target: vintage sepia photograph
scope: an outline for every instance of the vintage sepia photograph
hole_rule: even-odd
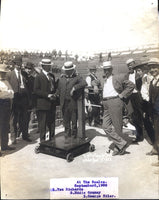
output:
[[[1,0],[0,25],[0,180],[0,192],[2,200],[45,199],[159,199],[159,13],[157,0],[35,0]]]

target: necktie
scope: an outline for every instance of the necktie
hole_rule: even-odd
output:
[[[50,85],[50,89],[52,93],[54,89],[53,80],[53,79],[50,75],[49,73],[48,76]]]
[[[21,80],[20,71],[18,71],[18,90],[20,91],[21,84]]]

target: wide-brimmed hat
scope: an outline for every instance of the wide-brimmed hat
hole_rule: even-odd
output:
[[[103,63],[101,67],[103,69],[111,69],[112,68],[112,64],[111,61],[107,61],[103,62]]]
[[[62,66],[62,70],[70,70],[75,69],[76,65],[74,65],[72,61],[67,61],[66,63],[65,61],[63,68]]]
[[[15,64],[20,65],[18,64],[22,64],[22,56],[20,55],[15,55],[13,58],[12,62]]]
[[[132,58],[131,58],[127,60],[126,63],[128,65],[133,62],[134,62],[136,61]]]
[[[149,67],[151,64],[152,67],[158,65],[159,65],[159,59],[157,58],[152,58],[148,61],[147,65],[148,64]]]
[[[147,66],[148,62],[146,61],[143,62],[140,61],[136,62],[136,63],[134,67],[133,66],[134,70],[139,69],[143,69],[149,67]]]
[[[48,66],[49,64],[49,66],[53,65],[53,64],[50,59],[42,59],[40,63],[42,66]]]
[[[8,70],[7,65],[3,64],[0,64],[0,72],[5,72],[5,73],[9,72],[9,68]]]
[[[27,62],[25,68],[30,69],[32,70],[35,66],[34,63],[30,62]]]

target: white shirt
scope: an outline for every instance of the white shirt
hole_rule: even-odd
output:
[[[95,81],[96,79],[97,81],[97,77],[92,73],[91,72],[89,76],[86,77],[87,86],[90,87],[92,87],[92,80],[90,76],[90,75],[93,76]]]
[[[154,78],[152,82],[153,85],[159,86],[159,75],[155,77]],[[157,83],[157,84],[156,85],[156,83]]]
[[[48,73],[48,72],[43,69],[42,70],[43,74],[44,73],[48,80],[49,80]]]
[[[23,78],[21,74],[21,71],[17,72],[19,71],[15,68],[14,70],[17,78],[19,81],[19,74],[17,73],[20,73],[20,81],[21,83],[20,88],[23,88],[24,90],[24,85]]]
[[[86,80],[88,87],[91,87],[92,86],[91,82],[91,78],[92,77],[88,76],[87,75]]]
[[[91,104],[90,100],[89,100],[85,98],[85,112],[87,115],[87,111],[86,107],[87,107],[92,110]]]
[[[149,88],[150,82],[149,84],[147,79],[148,79],[147,73],[146,75],[145,73],[142,79],[141,94],[141,95],[143,99],[143,100],[148,101],[149,101]]]
[[[14,94],[13,90],[8,88],[8,86],[3,82],[5,81],[0,80],[0,99],[8,99],[8,98],[12,99],[14,95]]]
[[[104,83],[103,94],[103,98],[111,97],[118,96],[118,94],[114,88],[113,85],[112,78],[112,74]]]
[[[135,75],[135,73],[131,74],[129,74],[129,81],[133,82],[136,86]],[[134,87],[133,93],[137,93],[137,91]]]

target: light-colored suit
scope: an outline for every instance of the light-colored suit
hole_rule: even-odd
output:
[[[120,74],[116,75],[113,75],[112,78],[112,82],[113,86],[117,93],[121,95],[123,97],[121,98],[117,97],[108,99],[109,100],[103,100],[104,111],[103,120],[103,128],[112,141],[116,148],[120,150],[123,148],[126,143],[126,142],[123,138],[122,130],[123,122],[123,112],[124,104],[126,104],[129,110],[129,112],[132,112],[132,108],[130,103],[128,99],[132,93],[133,90],[135,86],[132,82],[129,81],[126,74]]]

